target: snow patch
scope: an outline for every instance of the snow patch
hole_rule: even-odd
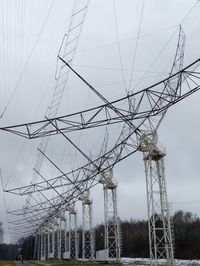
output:
[[[121,263],[124,265],[128,264],[143,265],[150,265],[150,259],[148,258],[136,258],[122,257],[121,259]],[[183,266],[189,265],[191,266],[200,265],[200,260],[183,260],[175,259],[175,265],[180,265],[178,266],[185,265]],[[162,259],[159,259],[158,262],[159,265],[164,265],[166,264],[166,260]]]

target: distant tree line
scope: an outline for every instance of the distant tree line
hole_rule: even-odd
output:
[[[175,256],[176,258],[189,259],[199,259],[200,257],[200,218],[190,212],[177,211],[173,217],[174,224],[175,244]]]
[[[18,245],[16,244],[0,244],[0,260],[14,260],[18,254]]]
[[[200,259],[200,218],[190,212],[179,211],[174,214],[173,219],[174,228],[175,244],[175,258],[180,259]],[[145,220],[135,220],[131,219],[129,220],[121,221],[122,247],[122,256],[127,257],[149,257],[148,230],[148,222]],[[20,251],[25,259],[30,259],[33,257],[34,241],[35,240],[31,237],[25,239],[21,239],[17,245],[9,244],[11,245],[0,244],[0,259],[13,259],[17,256]],[[104,227],[102,223],[95,228],[95,240],[96,250],[104,249]],[[78,230],[80,241],[79,254],[81,257],[81,229]]]
[[[200,218],[190,212],[177,211],[172,218],[173,219],[175,243],[175,258],[180,259],[200,259]],[[149,257],[148,229],[148,222],[145,220],[135,220],[131,219],[127,221],[121,221],[122,247],[122,256],[127,257]],[[103,234],[104,236],[104,229],[103,225],[99,225],[96,229],[96,250],[103,249],[104,241]]]

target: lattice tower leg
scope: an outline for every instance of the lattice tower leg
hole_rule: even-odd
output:
[[[43,240],[43,236],[41,235],[43,235],[41,232],[40,239],[40,259],[41,261],[43,250],[43,242],[42,244]]]
[[[59,236],[58,232],[59,230],[58,225],[56,225],[54,233],[54,258],[58,259],[58,248]]]
[[[69,242],[70,258],[73,259],[78,259],[78,244],[77,227],[77,213],[75,211],[71,211],[70,213],[69,211]]]
[[[54,253],[53,246],[53,225],[51,225],[48,229],[48,258],[54,258],[52,257]]]
[[[41,256],[40,260],[43,260],[45,256],[45,233],[42,229],[41,236]]]
[[[52,250],[53,256],[55,259],[55,229],[53,225],[52,234]]]
[[[47,260],[50,256],[50,230],[48,227],[47,234]]]
[[[57,232],[57,247],[58,251],[57,256],[58,259],[61,259],[61,221],[59,220]]]
[[[158,265],[158,259],[166,259],[167,265],[170,266],[174,266],[174,258],[172,238],[169,208],[167,197],[166,183],[165,179],[164,166],[164,158],[165,154],[156,148],[156,149],[147,152],[143,152],[144,157],[146,180],[147,197],[148,217],[149,236],[149,240],[150,254],[151,264]]]
[[[82,241],[82,255],[83,259],[87,259],[94,260],[94,232],[92,224],[92,201],[88,200],[89,201],[84,201],[83,199],[82,204],[82,215],[83,222]]]
[[[117,186],[115,183],[111,182],[106,184],[104,184],[104,202],[105,222],[105,249],[108,249],[109,253],[109,258],[119,260],[120,258],[120,238],[119,221],[117,213],[117,192],[116,190]]]
[[[45,230],[44,235],[44,259],[46,260],[47,259],[48,249],[48,235],[47,230]]]
[[[69,250],[69,242],[68,229],[68,225],[67,218],[66,216],[65,223],[65,230],[64,228],[65,232],[64,230],[65,234],[64,237],[65,241],[64,239],[65,243],[64,241],[65,245],[64,248],[64,252],[70,251]]]
[[[61,248],[61,258],[63,258],[63,254],[66,250],[65,251],[66,243],[66,234],[65,223],[66,219],[64,214],[60,219],[61,219],[60,224],[60,232]]]

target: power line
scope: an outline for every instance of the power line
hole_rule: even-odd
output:
[[[39,33],[33,46],[29,56],[28,57],[26,62],[19,77],[15,87],[14,88],[12,92],[4,109],[0,116],[0,118],[2,118],[7,110],[7,109],[11,102],[15,94],[16,90],[17,90],[22,79],[30,61],[37,45],[39,41],[48,19],[51,11],[55,2],[55,0],[53,0],[49,9],[46,17],[43,23]]]
[[[142,22],[144,11],[145,4],[145,0],[143,0],[141,12],[139,24],[138,31],[137,35],[135,48],[133,60],[132,64],[132,68],[131,72],[129,85],[128,90],[129,91],[130,91],[131,83],[132,85],[133,75],[135,65],[137,52],[138,48],[138,46],[140,35]]]
[[[125,76],[125,75],[123,67],[122,57],[120,45],[119,38],[118,28],[117,19],[116,9],[115,4],[115,0],[113,0],[113,8],[114,12],[115,24],[116,33],[117,41],[118,50],[119,54],[120,64],[122,76],[123,84],[124,82],[124,87],[127,93],[126,85]]]
[[[113,46],[116,45],[116,42],[111,42],[109,43],[105,43],[107,44],[100,45],[93,47],[89,48],[85,48],[77,50],[76,53],[90,52],[90,51],[99,49],[104,48],[109,46]],[[142,37],[147,37],[145,36],[156,34],[161,32],[170,30],[174,28],[177,28],[177,25],[174,25],[172,26],[158,30],[151,32],[145,33],[140,35],[140,39]],[[134,36],[134,37],[126,39],[119,41],[119,43],[122,43],[132,41],[138,37],[136,36]]]
[[[182,24],[186,21],[184,20],[188,20],[187,19],[192,12],[196,6],[200,1],[198,0],[195,2],[195,3],[188,12],[185,16],[180,23],[181,24]]]

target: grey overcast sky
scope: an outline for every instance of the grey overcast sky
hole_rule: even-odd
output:
[[[185,66],[200,57],[200,1],[170,0],[165,1],[155,0],[91,0],[73,64],[74,68],[82,75],[109,100],[125,95],[125,88],[122,75],[118,45],[120,46],[123,69],[125,74],[125,83],[126,87],[136,91],[167,77],[174,58],[177,43],[179,23],[186,34]],[[6,112],[0,121],[0,125],[3,126],[42,119],[50,102],[55,84],[55,78],[56,57],[64,34],[68,29],[73,0],[0,0],[1,17],[0,24],[0,113],[8,105]],[[200,130],[199,115],[199,106],[200,96],[198,92],[169,109],[159,129],[159,145],[166,147],[167,155],[165,160],[168,197],[174,211],[181,209],[191,211],[200,216],[200,198],[199,194],[200,180],[200,162],[199,135]],[[119,215],[122,219],[136,219],[147,218],[144,167],[141,154],[138,153],[128,158],[114,168],[114,177],[118,183],[118,193]],[[33,169],[37,155],[36,148],[41,140],[28,141],[7,133],[0,132],[0,166],[3,178],[4,186],[8,188],[29,184],[32,177]],[[102,102],[71,73],[59,111],[60,115],[98,105]],[[47,153],[63,170],[67,171],[79,165],[83,162],[81,157],[61,136],[51,137]],[[87,153],[91,151],[95,154],[99,151],[104,132],[103,129],[90,132],[76,133],[70,137]],[[103,196],[102,187],[100,186],[90,192],[94,201],[94,219],[95,223],[103,220]],[[25,199],[5,194],[6,206],[8,210],[17,209],[24,204]],[[5,241],[10,241],[8,234],[4,205],[0,204],[0,219],[4,223]],[[59,173],[45,161],[42,170],[43,174],[49,178]],[[114,141],[121,127],[116,127],[110,134],[110,142]],[[134,59],[133,79],[130,83],[130,76]],[[2,190],[0,195],[3,204],[3,196]],[[144,3],[144,8],[142,18],[141,11]],[[79,211],[79,224],[82,216]],[[80,211],[80,202],[77,207]],[[139,31],[140,19],[141,26]]]

